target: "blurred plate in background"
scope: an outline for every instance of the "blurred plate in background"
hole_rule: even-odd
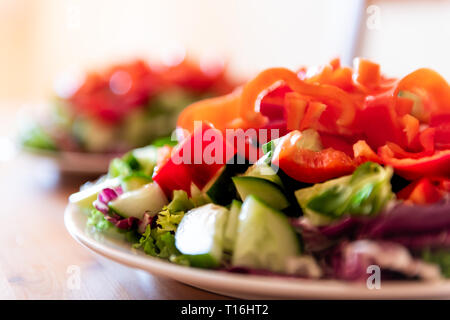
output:
[[[113,153],[88,153],[78,152],[56,151],[50,151],[37,149],[26,147],[21,147],[24,152],[29,156],[35,158],[38,160],[42,160],[50,162],[57,167],[61,173],[66,173],[84,175],[98,175],[106,173],[110,162],[113,158],[121,156],[123,154]]]

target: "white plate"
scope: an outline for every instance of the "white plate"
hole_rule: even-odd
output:
[[[79,242],[93,251],[108,258],[128,266],[144,270],[156,275],[163,276],[209,291],[233,297],[253,299],[421,299],[450,298],[450,281],[426,282],[413,281],[405,282],[381,282],[381,289],[369,289],[363,284],[326,280],[313,280],[269,277],[229,273],[218,271],[198,269],[176,265],[157,258],[146,255],[142,251],[132,249],[130,244],[120,239],[116,239],[91,232],[85,227],[87,218],[75,205],[69,205],[66,209],[64,218],[66,227],[70,234]]]
[[[88,153],[78,152],[56,151],[41,150],[27,147],[22,147],[22,150],[26,152],[27,155],[44,160],[49,161],[55,165],[59,170],[61,172],[75,174],[99,175],[107,172],[110,162],[113,158],[122,156],[118,153]]]

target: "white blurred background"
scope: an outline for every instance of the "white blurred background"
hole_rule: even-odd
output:
[[[298,67],[302,65],[321,64],[336,56],[341,56],[344,62],[350,63],[353,56],[359,55],[371,58],[380,63],[387,74],[401,75],[420,67],[432,67],[450,80],[450,1],[438,0],[383,0],[373,1],[351,0],[320,0],[310,1],[288,0],[164,0],[0,0],[0,101],[38,101],[50,96],[54,80],[74,71],[100,67],[109,63],[135,57],[163,60],[168,55],[177,55],[185,49],[189,55],[201,60],[216,55],[227,60],[233,75],[240,79],[253,75],[263,68],[273,66]]]

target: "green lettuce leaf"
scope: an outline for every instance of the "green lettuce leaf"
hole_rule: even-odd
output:
[[[187,260],[183,258],[175,246],[175,232],[185,213],[187,211],[194,208],[194,204],[185,191],[180,190],[174,191],[173,200],[158,213],[156,219],[156,225],[152,229],[151,224],[147,226],[145,231],[140,238],[138,243],[134,244],[133,248],[140,248],[147,254],[152,256],[171,260],[172,262],[184,265],[188,265]]]
[[[313,224],[318,225],[324,225],[347,214],[354,215],[372,215],[381,211],[387,204],[391,200],[395,197],[390,182],[393,172],[392,168],[388,167],[384,168],[378,164],[371,162],[366,162],[357,168],[352,175],[346,176],[315,185],[311,187],[301,189],[296,191],[295,195],[305,215],[311,218]]]
[[[175,259],[175,257],[180,255],[180,253],[176,248],[175,243],[175,239],[174,234],[168,231],[164,232],[158,232],[157,228],[152,229],[149,224],[144,233],[139,240],[140,241],[132,246],[137,249],[141,248],[145,253],[152,256],[161,258],[166,259]]]
[[[112,228],[116,228],[112,223],[106,220],[102,212],[101,212],[96,209],[92,209],[88,218],[87,222],[87,226],[94,227],[96,231],[103,232],[108,230]]]
[[[175,232],[184,215],[185,212],[193,208],[194,208],[194,204],[188,197],[187,192],[180,190],[176,190],[178,191],[174,191],[173,200],[158,213],[156,222],[157,228],[156,228],[158,233],[171,232]]]

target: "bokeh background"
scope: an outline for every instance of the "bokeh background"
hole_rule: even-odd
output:
[[[354,55],[360,55],[377,60],[387,74],[400,75],[419,67],[432,67],[450,79],[450,0],[384,0],[372,1],[350,0],[320,0],[310,1],[288,0],[229,0],[225,1],[203,0],[0,0],[0,99],[2,108],[24,102],[44,100],[50,95],[56,82],[60,82],[77,72],[134,57],[162,60],[176,57],[185,52],[198,59],[220,58],[228,61],[232,75],[241,80],[266,67],[281,66],[295,68],[301,65],[321,64],[339,55],[348,65]]]

